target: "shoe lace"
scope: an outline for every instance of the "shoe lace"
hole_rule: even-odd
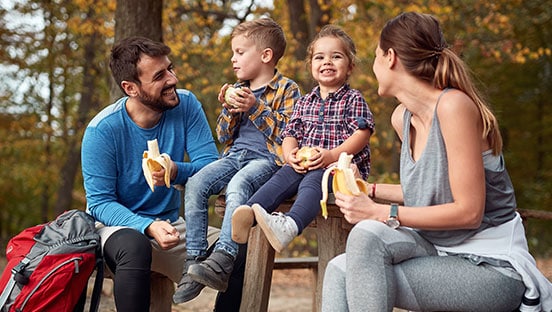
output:
[[[287,221],[286,215],[281,212],[272,212],[272,214],[271,215],[275,217],[273,221],[274,221],[275,224],[282,225],[286,226],[288,222]]]

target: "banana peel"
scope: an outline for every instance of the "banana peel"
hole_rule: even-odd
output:
[[[154,185],[152,173],[158,171],[159,171],[163,168],[165,169],[164,180],[166,187],[170,188],[171,167],[170,164],[170,157],[167,153],[160,154],[159,149],[157,138],[153,140],[148,140],[147,142],[148,150],[144,151],[143,156],[142,163],[142,167],[145,178],[152,192],[154,192]]]
[[[327,208],[328,190],[328,181],[330,174],[334,175],[332,183],[333,192],[339,192],[348,195],[359,195],[362,193],[368,194],[368,184],[363,180],[356,177],[354,171],[351,167],[351,163],[353,156],[343,152],[340,155],[337,163],[327,168],[324,173],[322,179],[322,200],[319,202],[322,210],[322,215],[326,220],[328,216]]]

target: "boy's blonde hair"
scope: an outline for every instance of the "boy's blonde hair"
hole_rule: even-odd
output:
[[[260,18],[260,19],[244,22],[235,27],[232,32],[231,38],[242,35],[254,42],[258,50],[269,48],[273,51],[273,56],[274,64],[275,66],[283,55],[286,48],[286,41],[283,30],[280,25],[270,18]]]

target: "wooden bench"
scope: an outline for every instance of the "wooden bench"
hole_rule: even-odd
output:
[[[270,293],[273,270],[302,267],[309,267],[314,268],[316,286],[313,293],[313,311],[320,311],[323,279],[326,266],[331,259],[345,251],[346,241],[348,234],[352,227],[344,218],[338,207],[334,203],[334,199],[331,195],[328,201],[328,218],[324,219],[320,213],[309,226],[315,227],[318,244],[318,257],[304,259],[300,258],[275,259],[275,252],[259,227],[255,226],[251,229],[249,237],[242,299],[240,311],[267,311]],[[225,203],[225,195],[218,195],[215,204],[215,210],[217,214],[224,215]],[[277,211],[288,212],[294,200],[287,200],[278,207]]]
[[[344,218],[335,203],[335,198],[331,194],[328,200],[328,219],[324,219],[320,214],[316,218],[309,226],[316,228],[318,247],[318,257],[292,258],[275,258],[275,251],[266,238],[260,227],[256,226],[251,229],[249,238],[242,299],[240,311],[267,311],[270,294],[273,269],[312,268],[314,273],[314,279],[316,286],[313,292],[313,311],[320,311],[323,279],[327,264],[332,258],[345,251],[347,237],[352,227]],[[552,220],[552,212],[536,210],[517,209],[523,219],[532,218],[548,220]],[[224,216],[225,204],[225,198],[222,194],[217,197],[215,204],[215,210],[218,215]],[[287,212],[293,203],[291,199],[281,204],[276,211]]]
[[[518,208],[517,210],[520,214],[523,220],[525,221],[529,218],[537,219],[542,220],[552,220],[552,211],[537,210],[527,209]]]
[[[320,311],[322,285],[326,264],[335,256],[344,252],[347,236],[352,226],[345,220],[334,203],[334,199],[331,195],[328,201],[329,218],[326,220],[320,215],[309,225],[316,228],[318,244],[318,257],[301,257],[275,258],[275,252],[266,239],[259,227],[252,227],[250,234],[242,300],[240,311],[267,311],[270,293],[272,274],[272,270],[287,269],[311,269],[316,287],[313,292],[313,311]],[[151,299],[150,311],[157,312],[172,311],[172,297],[175,287],[174,283],[166,277],[156,272],[152,272],[151,281]],[[524,209],[517,210],[525,221],[529,218],[545,220],[552,220],[552,212],[548,211]],[[223,216],[225,207],[224,200],[224,195],[218,195],[215,204],[215,210],[218,215]],[[278,211],[284,212],[289,211],[293,201],[289,199],[279,207]]]

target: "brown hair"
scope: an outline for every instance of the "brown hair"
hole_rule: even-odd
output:
[[[123,39],[113,46],[111,52],[109,65],[114,79],[117,84],[122,90],[121,83],[123,81],[127,81],[134,82],[140,85],[139,75],[140,76],[137,64],[143,54],[147,55],[151,57],[165,56],[170,54],[171,49],[163,43],[154,41],[144,37],[135,36]]]
[[[254,42],[258,50],[269,48],[273,51],[274,64],[276,65],[280,59],[284,54],[287,44],[283,30],[280,25],[270,18],[260,18],[260,19],[244,22],[236,26],[232,31],[231,38],[241,35],[243,35]]]
[[[389,49],[393,49],[407,71],[411,74],[434,85],[437,89],[444,89],[448,87],[458,89],[466,93],[475,103],[480,112],[483,124],[483,130],[482,137],[487,139],[495,155],[502,151],[502,140],[497,120],[472,80],[471,74],[463,61],[448,47],[437,19],[431,15],[412,12],[407,12],[399,15],[386,23],[381,33],[379,44],[385,56]]]
[[[329,24],[322,27],[322,28],[309,45],[307,49],[306,63],[309,68],[312,63],[313,52],[314,46],[317,40],[326,37],[334,37],[342,41],[343,45],[344,44],[346,55],[349,61],[349,64],[354,65],[356,60],[356,48],[354,43],[350,36],[344,31],[340,27],[333,25]]]

